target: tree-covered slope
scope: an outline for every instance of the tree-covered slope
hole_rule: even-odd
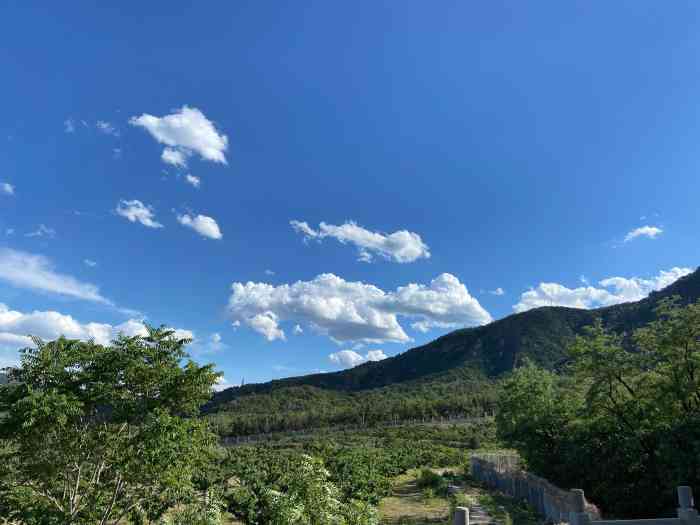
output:
[[[644,325],[654,318],[654,309],[662,298],[678,295],[683,303],[693,302],[700,299],[700,269],[680,280],[640,301],[591,310],[557,307],[543,307],[512,315],[484,326],[453,331],[427,344],[379,362],[369,362],[348,370],[332,373],[307,375],[228,389],[217,394],[210,405],[210,409],[239,397],[255,393],[260,394],[279,389],[306,385],[326,389],[345,391],[358,391],[423,380],[438,381],[442,378],[448,380],[454,374],[472,373],[493,378],[512,369],[526,357],[545,368],[554,368],[564,359],[566,348],[575,335],[582,333],[583,328],[598,319],[616,331],[626,332]]]

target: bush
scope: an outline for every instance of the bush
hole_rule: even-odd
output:
[[[422,490],[430,489],[435,493],[441,493],[445,491],[447,485],[445,479],[440,475],[429,469],[425,468],[421,470],[421,471],[417,479],[417,487]]]

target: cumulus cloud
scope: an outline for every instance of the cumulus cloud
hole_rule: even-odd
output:
[[[293,329],[293,334],[295,335],[299,335],[303,334],[303,330],[301,326],[298,324],[296,324]]]
[[[180,109],[168,115],[158,117],[148,114],[143,114],[138,117],[133,117],[128,121],[132,125],[142,127],[147,130],[156,141],[166,146],[162,155],[163,161],[171,164],[176,160],[182,163],[177,165],[186,166],[187,158],[196,152],[202,159],[218,163],[227,164],[225,153],[228,147],[228,137],[218,132],[214,124],[198,108],[191,108],[185,105]]]
[[[364,357],[362,355],[352,350],[342,350],[340,351],[329,354],[329,360],[335,364],[348,368],[354,367],[365,362],[372,361],[380,361],[387,358],[387,357],[382,350],[369,350]]]
[[[643,236],[654,239],[658,236],[663,233],[663,229],[655,226],[650,226],[646,225],[635,229],[627,233],[625,237],[624,242],[628,242],[637,238]]]
[[[261,334],[269,341],[273,341],[277,339],[286,340],[285,332],[278,327],[278,317],[274,312],[268,311],[263,313],[257,314],[247,319],[247,323],[252,329]]]
[[[84,259],[84,264],[90,267],[95,267],[97,266],[97,262],[89,259]]]
[[[377,350],[370,350],[366,353],[365,360],[370,361],[374,362],[383,360],[387,358],[388,356],[381,350],[379,349],[375,349]]]
[[[186,182],[196,188],[200,188],[201,181],[199,177],[194,176],[188,173],[185,177]]]
[[[66,119],[64,122],[64,131],[67,133],[74,133],[75,131],[75,122],[71,119]]]
[[[335,364],[340,365],[346,367],[354,367],[364,362],[363,356],[351,350],[343,350],[329,354],[329,360]]]
[[[354,221],[349,221],[341,225],[334,225],[321,222],[318,230],[314,230],[305,222],[293,220],[289,223],[295,231],[303,235],[306,240],[315,239],[320,240],[327,237],[332,237],[344,244],[351,244],[357,247],[359,252],[358,259],[364,262],[371,262],[375,254],[385,259],[400,263],[407,263],[416,261],[417,259],[430,257],[429,247],[425,244],[417,233],[402,230],[389,234],[385,234],[370,231],[358,225]]]
[[[204,237],[218,240],[222,238],[223,236],[217,223],[213,218],[203,215],[195,215],[197,216],[185,214],[177,216],[178,222],[184,226],[191,228]]]
[[[176,167],[183,168],[187,166],[187,155],[185,151],[165,147],[161,155],[161,159],[164,163],[169,164]]]
[[[489,291],[490,294],[497,296],[503,296],[505,293],[504,289],[500,287],[498,287],[494,290]]]
[[[99,289],[96,285],[82,282],[71,276],[56,272],[50,260],[44,256],[11,249],[5,248],[0,250],[0,279],[18,287],[56,294],[111,305],[110,301],[101,295]]]
[[[164,226],[156,221],[153,209],[151,206],[146,205],[139,200],[122,200],[118,204],[116,210],[115,210],[117,214],[125,218],[131,222],[137,222],[149,228],[161,228]]]
[[[399,316],[413,320],[413,328],[423,331],[436,327],[447,328],[485,324],[491,321],[491,317],[469,293],[466,287],[453,275],[443,273],[428,284],[409,284],[388,293],[373,285],[360,282],[349,282],[333,274],[322,274],[311,280],[276,286],[267,283],[233,282],[227,312],[234,323],[245,324],[271,341],[285,338],[285,331],[279,324],[286,322],[308,326],[318,333],[325,334],[337,342],[351,341],[368,343],[393,342],[407,342],[411,340],[397,320]]]
[[[541,283],[535,288],[521,294],[520,301],[512,307],[517,313],[542,306],[563,306],[588,309],[616,304],[641,300],[653,291],[661,290],[687,274],[692,273],[693,269],[675,267],[667,271],[662,270],[657,276],[647,279],[636,277],[629,278],[615,277],[599,280],[599,287],[589,286],[583,286],[576,288],[569,288],[558,283]]]
[[[12,184],[4,182],[0,184],[0,193],[7,195],[14,195],[15,193],[15,188]]]
[[[71,339],[88,340],[92,339],[98,344],[107,345],[121,334],[126,336],[147,335],[145,324],[141,320],[132,319],[117,325],[96,322],[82,323],[70,316],[56,311],[42,311],[22,312],[10,309],[7,305],[0,303],[0,350],[14,352],[15,357],[18,349],[34,345],[28,335],[37,336],[44,340],[53,340],[62,335]],[[193,339],[194,335],[190,330],[176,329],[173,335],[177,338]]]

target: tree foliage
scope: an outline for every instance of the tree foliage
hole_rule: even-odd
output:
[[[149,520],[155,519],[192,492],[195,473],[207,466],[216,441],[205,422],[193,416],[209,397],[217,376],[210,365],[201,367],[190,361],[184,365],[186,339],[176,339],[175,332],[162,328],[149,328],[146,336],[120,337],[109,347],[63,338],[46,343],[36,338],[36,348],[23,349],[20,368],[10,370],[11,384],[0,387],[0,433],[0,460],[5,467],[0,476],[0,512],[27,523],[84,523],[115,524],[128,515],[140,515]]]
[[[577,337],[569,349],[571,361],[565,377],[528,365],[515,371],[504,383],[498,411],[497,423],[500,437],[520,451],[531,469],[563,487],[579,486],[606,511],[615,514],[641,516],[654,515],[674,506],[673,491],[678,484],[690,484],[700,489],[700,302],[684,306],[671,299],[665,299],[656,310],[657,319],[628,335],[610,333],[599,321],[588,328],[585,336]]]

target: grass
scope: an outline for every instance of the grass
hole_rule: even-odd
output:
[[[449,523],[450,508],[449,501],[446,497],[435,494],[429,494],[418,487],[417,481],[420,476],[420,470],[414,469],[395,479],[391,495],[380,502],[379,509],[382,525],[410,525],[445,524]],[[447,469],[431,469],[438,474]]]

